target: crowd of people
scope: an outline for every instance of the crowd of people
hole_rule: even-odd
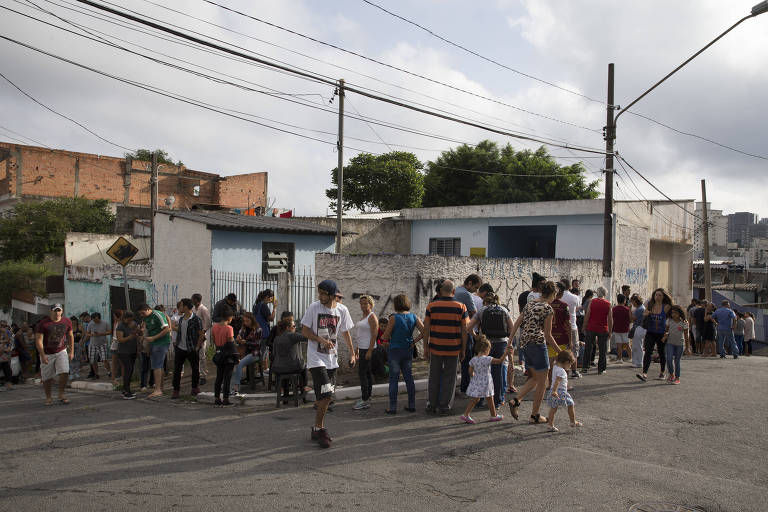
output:
[[[675,304],[664,288],[655,289],[647,301],[625,285],[612,303],[605,287],[580,292],[578,279],[553,282],[534,272],[530,289],[519,295],[516,320],[491,286],[473,273],[458,286],[448,279],[437,282],[435,297],[428,303],[423,320],[411,311],[410,298],[403,294],[394,297],[394,313],[378,319],[372,295],[359,297],[361,320],[355,323],[334,280],[325,280],[317,285],[318,300],[310,304],[297,325],[293,313],[284,310],[275,326],[277,306],[273,290],[260,292],[251,311],[245,311],[233,293],[226,296],[209,311],[199,293],[180,300],[169,316],[162,306],[139,305],[135,311],[114,312],[111,326],[96,312],[67,318],[60,303],[52,306],[49,315],[34,325],[10,326],[0,322],[0,366],[7,389],[34,373],[43,380],[47,406],[53,404],[53,389],[56,384],[58,403],[67,404],[65,390],[71,379],[99,379],[100,366],[128,400],[138,396],[131,389],[137,362],[139,387],[150,399],[163,395],[163,379],[172,368],[171,399],[178,399],[185,362],[191,370],[191,395],[198,395],[208,375],[209,356],[216,367],[215,406],[232,406],[231,396],[239,394],[245,368],[269,369],[270,377],[296,375],[300,394],[308,391],[309,375],[315,394],[315,419],[310,438],[326,449],[332,442],[325,425],[325,414],[333,405],[341,341],[346,345],[350,368],[356,366],[360,384],[360,399],[354,405],[355,411],[371,408],[374,379],[389,374],[389,401],[383,413],[397,415],[400,376],[407,391],[406,413],[416,413],[413,359],[422,356],[429,362],[427,414],[451,415],[459,376],[458,396],[469,399],[460,419],[469,424],[477,423],[471,414],[477,408],[488,408],[491,421],[502,421],[505,404],[516,421],[523,397],[533,394],[529,422],[557,431],[553,418],[559,406],[567,409],[571,427],[579,427],[569,381],[595,370],[599,376],[607,370],[609,354],[614,354],[613,363],[627,362],[639,370],[637,378],[645,382],[654,359],[660,364],[658,378],[680,385],[682,355],[687,354],[705,357],[751,355],[756,326],[751,313],[735,313],[726,300],[718,306],[694,299],[686,310]],[[514,384],[515,351],[527,378],[519,391]],[[10,362],[16,357],[20,367],[14,372]],[[540,412],[544,401],[550,408],[546,416]],[[291,391],[285,382],[284,396]]]

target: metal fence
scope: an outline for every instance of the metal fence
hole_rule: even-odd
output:
[[[310,303],[315,299],[315,276],[309,273],[295,274],[285,274],[281,279],[264,279],[257,274],[212,270],[211,303],[214,304],[230,293],[235,293],[239,301],[246,310],[250,311],[259,293],[266,289],[272,289],[278,299],[278,314],[276,320],[278,320],[280,312],[288,310],[292,311],[298,323]]]

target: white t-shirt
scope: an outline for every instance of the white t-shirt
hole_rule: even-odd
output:
[[[541,297],[541,293],[532,291],[527,295],[527,302],[529,303],[540,298]]]
[[[351,330],[355,326],[345,306],[338,304],[333,308],[328,308],[316,300],[307,309],[301,321],[302,325],[308,327],[318,336],[333,341],[335,346],[333,349],[322,348],[319,343],[309,340],[307,348],[307,368],[322,367],[329,369],[338,368],[338,352],[337,347],[339,335]]]
[[[557,393],[567,392],[568,375],[565,369],[556,364],[552,368],[552,379],[550,387],[550,391],[552,391],[554,385],[557,377],[560,377],[561,379],[560,383],[558,384]]]
[[[483,299],[477,295],[473,293],[471,296],[473,303],[475,307],[475,311],[479,311],[483,306]],[[479,328],[477,325],[474,330],[474,332],[478,333],[479,332]]]
[[[368,313],[370,314],[355,324],[354,331],[354,340],[358,349],[365,350],[370,349],[372,338],[369,320],[372,313]]]
[[[571,329],[577,329],[576,315],[576,311],[581,304],[581,299],[576,295],[567,290],[565,290],[561,299],[561,301],[567,304],[569,312],[570,317]]]

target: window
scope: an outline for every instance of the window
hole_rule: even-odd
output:
[[[200,195],[201,188],[199,184],[198,185],[194,185],[192,191],[192,195],[195,197],[199,197]]]
[[[557,226],[490,226],[488,232],[488,256],[496,258],[555,258]]]
[[[461,238],[429,238],[429,255],[450,256],[461,256]]]
[[[277,274],[288,272],[293,272],[295,247],[293,243],[262,242],[262,279],[267,280],[272,280],[277,279]]]

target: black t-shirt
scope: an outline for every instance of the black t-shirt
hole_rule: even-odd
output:
[[[530,294],[530,290],[528,290],[521,293],[518,298],[518,303],[519,311],[521,314],[526,305],[528,301],[528,295]]]
[[[120,322],[117,327],[117,336],[121,338],[127,336],[131,336],[131,339],[118,344],[118,354],[134,354],[138,352],[138,346],[136,337],[133,330],[125,323]]]
[[[692,316],[695,322],[696,329],[701,332],[704,330],[704,320],[706,312],[705,313],[705,308],[701,307],[697,307],[693,312]]]

